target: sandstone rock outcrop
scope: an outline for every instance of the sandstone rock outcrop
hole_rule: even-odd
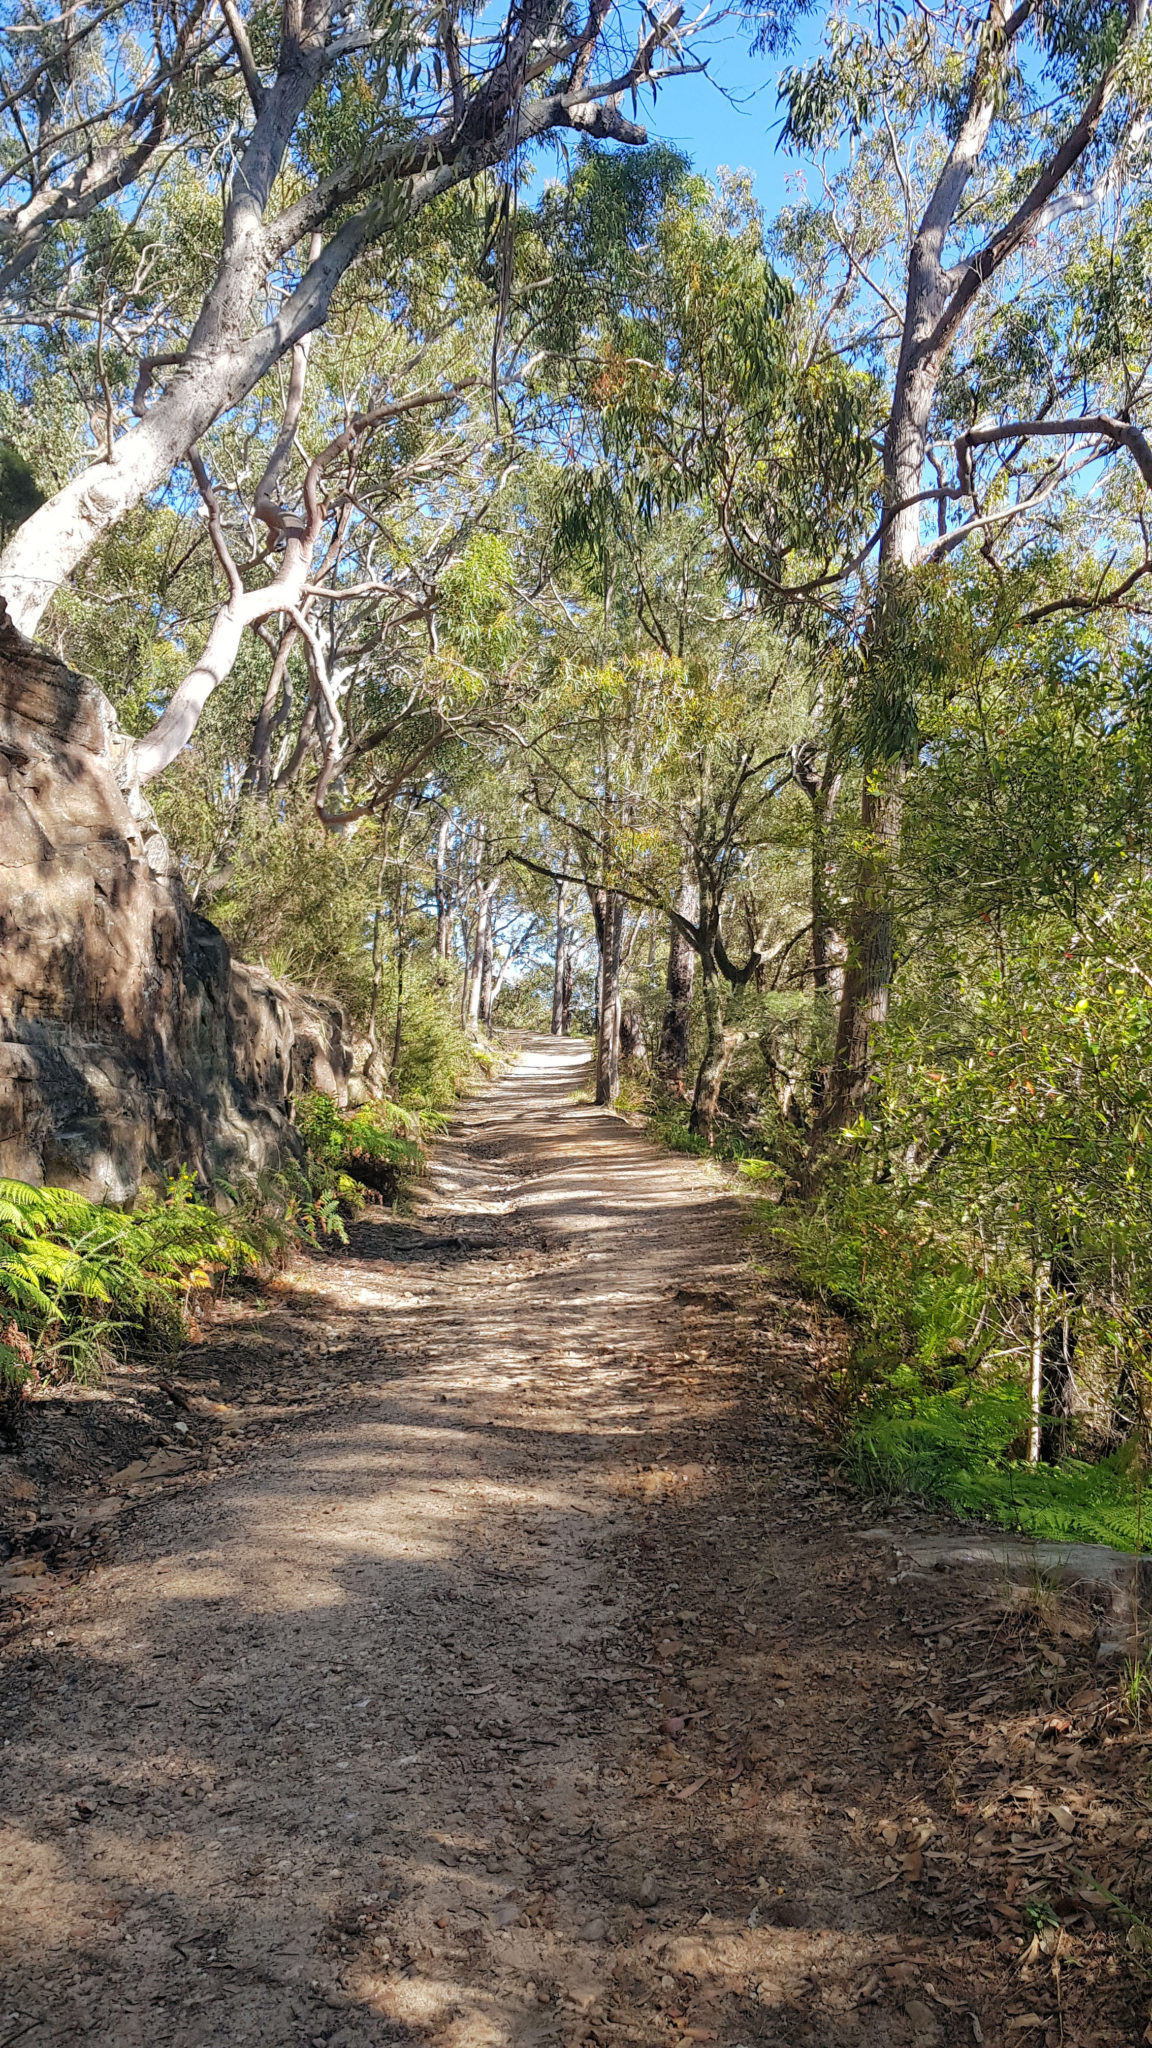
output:
[[[153,816],[123,775],[127,747],[109,702],[94,684],[15,631],[0,606],[0,1174],[76,1187],[96,1199],[127,1200],[142,1183],[188,1164],[207,1181],[275,1167],[300,1150],[290,1119],[290,1095],[307,1086],[346,1100],[350,1057],[339,1005],[307,996],[256,967],[233,961],[221,932],[192,909]]]

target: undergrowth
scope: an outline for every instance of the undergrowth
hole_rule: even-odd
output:
[[[690,1129],[691,1103],[686,1098],[655,1083],[641,1090],[633,1082],[633,1092],[626,1105],[644,1113],[647,1134],[671,1151],[690,1156],[707,1157],[736,1163],[751,1177],[779,1178],[777,1168],[762,1156],[762,1149],[755,1137],[742,1129],[737,1121],[720,1112],[716,1115],[710,1137]]]
[[[945,1226],[926,1200],[900,1200],[894,1187],[847,1172],[811,1206],[758,1205],[761,1226],[787,1253],[803,1290],[845,1318],[850,1333],[845,1361],[833,1380],[846,1474],[874,1498],[912,1495],[946,1504],[967,1518],[992,1522],[1051,1543],[1102,1542],[1130,1552],[1149,1546],[1152,1502],[1145,1506],[1147,1457],[1141,1391],[1145,1372],[1143,1331],[1117,1311],[1097,1318],[1096,1344],[1108,1343],[1108,1371],[1126,1361],[1131,1410],[1119,1441],[1103,1439],[1086,1414],[1071,1418],[1041,1409],[1045,1459],[1030,1462],[1025,1455],[1032,1414],[1023,1371],[1028,1346],[1029,1268],[1018,1247]],[[1082,1389],[1091,1382],[1096,1356],[1083,1329],[1075,1362]],[[1086,1285],[1076,1300],[1086,1329]]]
[[[160,1196],[143,1195],[131,1211],[98,1205],[72,1190],[0,1179],[0,1292],[9,1314],[0,1336],[0,1387],[11,1389],[39,1377],[90,1379],[96,1377],[108,1353],[121,1349],[128,1337],[166,1349],[182,1335],[191,1295],[223,1276],[261,1265],[285,1235],[285,1225],[273,1216],[222,1215],[197,1196],[192,1176],[178,1175]]]
[[[161,1352],[177,1348],[186,1337],[198,1296],[238,1274],[275,1265],[300,1242],[316,1247],[328,1236],[347,1242],[344,1219],[370,1193],[392,1202],[424,1166],[424,1139],[444,1121],[437,1113],[380,1101],[345,1113],[329,1098],[315,1093],[299,1099],[294,1107],[305,1156],[281,1169],[201,1189],[188,1169],[175,1176],[158,1192],[143,1190],[128,1209],[95,1203],[73,1190],[0,1179],[0,1401],[44,1380],[95,1380],[108,1359],[132,1346]]]
[[[845,1473],[873,1498],[906,1494],[944,1502],[966,1518],[997,1523],[1047,1543],[1098,1542],[1136,1552],[1148,1547],[1151,1502],[1146,1503],[1142,1467],[1127,1445],[1096,1462],[1067,1458],[1053,1464],[1030,1464],[1013,1455],[1027,1427],[1028,1407],[1016,1389],[963,1389],[875,1406],[853,1420],[845,1440]]]
[[[355,1197],[361,1188],[369,1188],[387,1202],[394,1202],[404,1183],[422,1171],[425,1157],[423,1139],[443,1127],[444,1118],[438,1111],[408,1109],[387,1100],[343,1112],[331,1097],[313,1093],[297,1098],[294,1107],[295,1123],[307,1149],[309,1171],[314,1181],[327,1180],[338,1197]]]
[[[991,1234],[976,1211],[957,1214],[893,1174],[873,1179],[874,1163],[866,1155],[831,1172],[816,1199],[779,1203],[789,1160],[765,1156],[756,1134],[718,1117],[711,1143],[689,1129],[689,1102],[653,1083],[641,1099],[649,1135],[675,1152],[729,1161],[767,1198],[756,1203],[757,1227],[784,1250],[803,1291],[845,1319],[849,1342],[830,1386],[844,1474],[874,1499],[912,1496],[947,1505],[957,1513],[1052,1543],[1099,1542],[1130,1552],[1152,1547],[1152,1499],[1147,1504],[1147,1431],[1142,1394],[1150,1372],[1145,1321],[1090,1292],[1090,1262],[1078,1245],[1076,1371],[1082,1393],[1107,1349],[1103,1378],[1125,1369],[1130,1413],[1110,1442],[1083,1412],[1075,1419],[1043,1409],[1044,1460],[1032,1463],[1025,1456],[1031,1413],[1021,1368],[1027,1346],[1029,1263],[1024,1246],[1002,1228]],[[1058,1326],[1062,1298],[1049,1287],[1047,1325]]]

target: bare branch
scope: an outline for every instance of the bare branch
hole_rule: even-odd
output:
[[[244,23],[233,0],[218,0],[236,54],[254,112],[259,115],[263,106],[264,92]]]
[[[1089,435],[1130,453],[1146,484],[1152,487],[1152,447],[1142,431],[1131,422],[1101,412],[1065,419],[1040,418],[969,429],[955,442],[962,489],[970,496],[970,487],[964,481],[971,476],[971,449],[1004,441],[1043,437],[1073,439]]]
[[[228,580],[231,600],[238,600],[244,596],[243,580],[224,533],[218,499],[211,485],[205,465],[197,450],[193,448],[188,451],[188,462],[207,512],[209,535],[215,552]]]

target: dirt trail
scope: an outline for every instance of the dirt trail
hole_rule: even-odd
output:
[[[779,1401],[821,1343],[805,1310],[749,1279],[736,1206],[716,1174],[660,1153],[625,1124],[572,1099],[587,1077],[581,1048],[532,1040],[511,1076],[465,1110],[435,1159],[417,1217],[363,1219],[343,1256],[306,1262],[245,1339],[264,1378],[251,1415],[266,1433],[290,1417],[293,1374],[324,1359],[333,1395],[325,1410],[148,1506],[89,1577],[51,1590],[17,1618],[6,1690],[0,2045],[370,2044],[431,2039],[447,2048],[519,2048],[586,2041],[855,2044],[1136,2040],[1142,2020],[1083,1899],[1075,1979],[1027,1940],[1024,1894],[995,1860],[998,1802],[1035,1835],[1025,1882],[1065,1843],[1044,1807],[1029,1656],[981,1591],[895,1585],[892,1548],[853,1536],[868,1520],[829,1487]],[[1030,1805],[1008,1751],[975,1752],[991,1807],[964,1780],[985,1713],[947,1715],[941,1703],[983,1663],[992,1637],[1028,1692]],[[1114,1833],[1133,1824],[1132,1797],[1114,1792]]]

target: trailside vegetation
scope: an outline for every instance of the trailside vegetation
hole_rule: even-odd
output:
[[[315,6],[144,9],[122,1],[27,17],[0,108],[0,591],[113,701],[132,800],[166,835],[192,898],[243,955],[340,1003],[358,1048],[353,1102],[298,1101],[307,1166],[274,1195],[172,1188],[122,1218],[45,1191],[5,1195],[11,1373],[127,1304],[139,1332],[199,1274],[263,1255],[258,1229],[334,1230],[356,1187],[392,1201],[461,1085],[497,1059],[502,1028],[587,1035],[596,1102],[643,1110],[664,1141],[739,1163],[767,1231],[843,1329],[827,1390],[846,1465],[873,1495],[904,1487],[1036,1533],[1142,1545],[1152,1428],[1150,738],[1152,66],[1144,0],[918,8],[758,8],[741,17],[798,177],[772,218],[739,172],[710,181],[623,111],[643,86],[662,108],[708,45],[679,9],[521,7],[485,18]],[[98,1276],[114,1257],[143,1277],[114,1287]]]

